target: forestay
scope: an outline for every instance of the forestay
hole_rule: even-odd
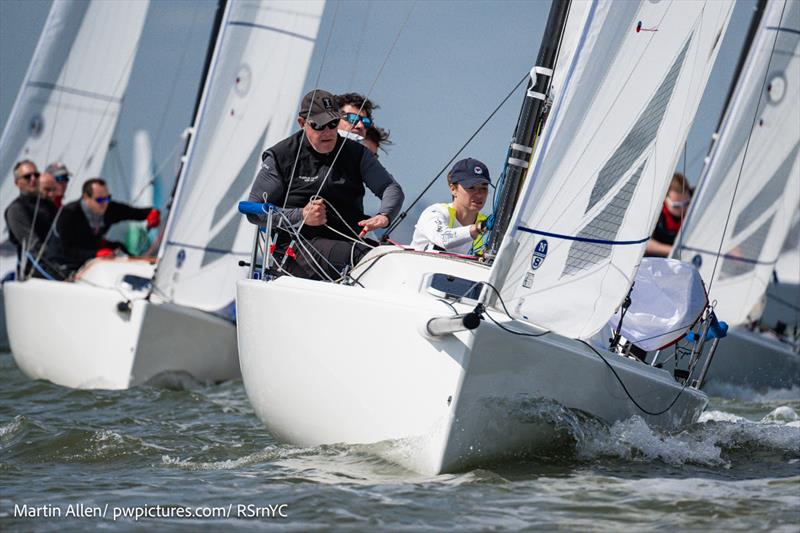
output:
[[[295,122],[301,92],[318,30],[324,1],[283,1],[263,0],[258,2],[234,1],[227,5],[194,129],[195,133],[190,144],[162,246],[155,280],[158,291],[176,303],[212,312],[222,310],[234,302],[235,280],[246,276],[246,270],[238,266],[238,260],[247,257],[252,244],[252,226],[236,212],[237,203],[246,197],[258,168],[262,151],[290,134]]]
[[[760,318],[760,305],[800,201],[800,163],[798,159],[800,144],[800,2],[777,0],[768,3],[743,69],[741,77],[723,121],[719,139],[704,170],[699,193],[691,208],[674,253],[677,258],[694,263],[710,288],[710,301],[716,300],[716,314],[733,326]]]
[[[93,1],[89,2],[56,0],[53,4],[10,116],[0,139],[0,210],[4,211],[17,194],[13,179],[13,165],[21,159],[31,159],[42,171],[50,162],[61,161],[81,180],[100,175],[130,75],[149,4],[148,0]],[[4,219],[0,216],[0,243],[9,239]],[[80,182],[67,189],[67,198],[74,198],[79,195]],[[127,186],[111,183],[112,192],[127,190]]]
[[[593,1],[565,79],[553,81],[561,87],[533,159],[533,165],[512,222],[493,267],[492,278],[512,314],[566,336],[588,338],[604,325],[626,296],[655,222],[677,159],[694,116],[731,13],[731,1],[625,2]]]

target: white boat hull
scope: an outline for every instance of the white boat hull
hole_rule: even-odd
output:
[[[10,350],[10,348],[7,330],[5,313],[4,302],[4,291],[2,287],[0,287],[0,352],[5,352]]]
[[[69,283],[35,279],[4,284],[5,304],[11,350],[17,365],[28,376],[34,379],[44,379],[66,387],[86,389],[123,389],[141,384],[165,373],[187,373],[197,380],[215,382],[239,377],[234,325],[208,313],[168,303],[151,302],[136,294],[102,282],[116,279],[120,271],[126,271],[124,264],[107,261],[98,265],[93,284],[82,282]],[[130,310],[119,311],[118,303],[130,301]]]
[[[277,438],[300,445],[339,443],[358,444],[400,439],[408,443],[400,457],[391,457],[409,468],[424,473],[447,472],[498,459],[547,445],[555,426],[537,415],[542,405],[556,403],[610,423],[640,414],[651,424],[671,428],[687,425],[698,417],[708,401],[703,393],[677,384],[668,372],[622,357],[605,354],[632,395],[648,410],[662,410],[680,394],[673,407],[661,416],[646,416],[632,403],[602,359],[582,343],[552,334],[534,338],[511,335],[485,319],[476,330],[433,338],[422,332],[429,318],[454,314],[452,306],[420,290],[420,279],[425,273],[446,271],[475,280],[485,278],[486,268],[424,254],[408,253],[375,265],[361,281],[367,289],[284,277],[268,283],[249,279],[237,283],[239,350],[245,388],[256,413]],[[535,328],[490,311],[506,328],[533,333]],[[470,309],[457,303],[460,313]]]

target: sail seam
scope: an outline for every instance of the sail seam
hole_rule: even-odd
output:
[[[31,87],[49,89],[62,92],[108,102],[117,103],[122,103],[122,98],[102,94],[64,86],[46,82],[31,81],[27,85]]]
[[[271,31],[294,37],[303,40],[311,42],[315,42],[315,39],[311,37],[279,28],[260,24],[240,21],[232,21],[227,25],[232,26],[238,26],[249,27]]]

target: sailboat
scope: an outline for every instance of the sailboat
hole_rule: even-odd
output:
[[[771,0],[766,3],[738,83],[726,111],[718,137],[700,181],[700,190],[690,210],[674,251],[674,257],[694,264],[710,288],[710,296],[718,316],[732,326],[728,339],[722,344],[708,375],[709,383],[725,384],[754,389],[800,387],[800,354],[789,338],[783,342],[775,332],[763,333],[757,325],[764,307],[765,294],[800,203],[800,5],[792,1]],[[739,394],[738,389],[719,387],[719,395]]]
[[[140,259],[94,260],[83,267],[72,284],[33,279],[7,287],[6,305],[14,357],[19,367],[29,376],[76,388],[122,389],[148,382],[164,373],[186,373],[198,381],[219,381],[239,377],[233,306],[235,279],[245,273],[237,262],[249,254],[250,235],[235,212],[235,203],[246,195],[262,148],[288,133],[304,81],[324,4],[320,2],[246,1],[233,0],[220,13],[218,31],[201,98],[156,262]],[[42,336],[37,324],[48,323],[49,336]]]
[[[18,194],[13,177],[13,167],[19,160],[30,159],[42,169],[51,162],[62,161],[73,173],[83,176],[96,176],[100,174],[119,114],[150,1],[125,0],[113,3],[98,1],[85,2],[64,0],[53,2],[40,38],[0,140],[0,210],[4,212]],[[7,279],[16,267],[17,257],[15,246],[11,244],[4,217],[0,217],[0,278]],[[8,349],[8,341],[3,306],[3,292],[0,288],[0,350]],[[77,197],[79,187],[73,186],[66,191],[70,198]]]
[[[528,171],[493,264],[431,252],[419,252],[383,245],[369,252],[340,284],[285,277],[240,280],[237,285],[239,352],[244,386],[256,413],[273,436],[297,444],[400,442],[388,456],[415,471],[434,474],[453,471],[523,452],[549,441],[553,422],[537,417],[538,405],[558,404],[609,423],[639,415],[649,423],[673,429],[694,422],[707,404],[707,397],[688,380],[679,383],[669,372],[585,343],[625,300],[655,221],[655,206],[661,203],[733,9],[731,2],[618,2],[596,0],[584,3],[554,2],[518,125],[530,125],[525,109],[544,98],[552,76],[553,105],[534,150],[513,137],[509,163]],[[555,65],[540,60],[555,54],[559,42],[564,42]],[[561,40],[565,27],[577,34]],[[261,270],[273,260],[267,252]]]

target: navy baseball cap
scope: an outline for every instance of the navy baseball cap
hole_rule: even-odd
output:
[[[468,158],[460,160],[454,164],[449,174],[451,184],[459,184],[466,188],[470,188],[480,184],[490,185],[491,181],[488,169],[485,164],[478,160],[473,158]]]

